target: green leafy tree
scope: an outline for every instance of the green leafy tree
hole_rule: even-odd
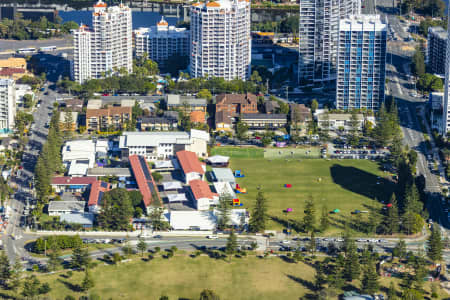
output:
[[[374,262],[373,259],[370,259],[363,273],[363,277],[361,282],[362,286],[362,290],[364,293],[372,295],[376,293],[379,289],[379,276],[376,270],[376,267]]]
[[[440,231],[439,226],[433,226],[433,228],[427,242],[427,256],[434,262],[440,261],[442,260],[443,250],[443,244]]]
[[[39,292],[40,281],[39,281],[35,275],[33,275],[26,277],[24,280],[22,294],[24,297],[28,297],[33,298],[37,296]]]
[[[396,197],[394,193],[393,193],[391,197],[390,202],[391,206],[387,207],[386,212],[383,218],[383,230],[386,234],[390,234],[391,235],[398,232],[399,230],[399,220],[398,207]]]
[[[328,209],[326,205],[325,204],[322,208],[321,216],[320,221],[320,231],[322,232],[326,231],[329,227],[330,223]]]
[[[313,114],[316,110],[317,110],[319,105],[316,99],[313,99],[311,103],[311,110]]]
[[[144,252],[146,251],[148,247],[147,244],[143,238],[139,238],[139,240],[137,244],[137,249],[141,252],[141,256],[143,256]]]
[[[197,94],[197,98],[201,98],[206,99],[209,103],[212,99],[212,95],[210,91],[206,89],[201,89]]]
[[[398,298],[396,289],[394,284],[391,280],[387,294],[389,300],[394,299],[392,300],[397,300]]]
[[[247,135],[248,127],[244,122],[243,123],[240,117],[239,120],[236,124],[235,126],[236,136],[239,140],[243,140],[246,139]]]
[[[256,199],[255,207],[254,208],[250,218],[250,231],[253,232],[260,232],[264,231],[266,227],[267,215],[267,206],[266,199],[263,192],[259,189]]]
[[[38,292],[40,294],[46,294],[50,292],[51,291],[51,287],[50,287],[49,283],[45,283],[43,284],[39,287]]]
[[[411,64],[412,69],[412,73],[417,77],[419,77],[425,74],[425,59],[421,48],[419,47],[417,47],[412,59],[412,66]]]
[[[220,300],[220,298],[214,291],[207,289],[206,289],[201,292],[199,300]]]
[[[80,287],[82,291],[87,291],[93,288],[95,285],[94,279],[92,277],[88,269],[85,270],[85,275],[82,282]]]
[[[51,250],[53,250],[48,254],[49,259],[47,263],[47,267],[50,271],[54,271],[58,269],[61,265],[62,264],[62,260],[60,257],[60,249],[56,246],[58,245],[54,245]]]
[[[303,221],[303,225],[305,229],[306,232],[314,231],[315,229],[315,212],[316,214],[314,202],[312,198],[312,196],[310,196],[307,201],[306,200],[305,207]]]
[[[12,272],[10,263],[8,258],[4,252],[2,251],[1,250],[0,259],[0,283],[3,287],[7,288],[8,284],[9,279],[10,280]]]
[[[21,279],[23,271],[22,272],[23,267],[21,263],[19,258],[16,258],[16,260],[11,270],[10,281],[9,279],[8,287],[15,292],[16,292],[19,287],[21,284]]]
[[[395,257],[399,257],[397,258],[404,259],[406,256],[406,245],[405,241],[401,239],[396,245],[393,250],[392,255]]]
[[[119,231],[122,230],[130,230],[130,221],[133,215],[134,211],[128,192],[124,189],[120,188],[118,189],[114,189],[110,191],[105,193],[103,197],[103,205],[102,210],[99,214],[97,220],[100,226],[101,227],[106,229]]]
[[[221,194],[219,198],[219,204],[217,209],[218,211],[217,229],[219,230],[223,230],[228,227],[230,222],[231,204],[232,199],[231,195],[227,194]]]
[[[310,241],[308,246],[309,252],[310,250],[311,255],[315,255],[314,254],[316,251],[316,242],[315,235],[314,231],[311,231],[310,237]]]
[[[232,230],[229,235],[227,241],[225,248],[225,252],[229,255],[231,255],[235,253],[238,245],[237,241],[237,237],[234,232],[233,230]]]
[[[91,261],[91,258],[89,256],[88,249],[84,247],[81,246],[83,245],[78,245],[73,248],[72,253],[72,259],[71,264],[73,268],[78,269],[83,269],[83,268],[87,269]]]

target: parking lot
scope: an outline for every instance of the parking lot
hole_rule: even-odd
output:
[[[380,159],[387,158],[390,154],[389,150],[385,149],[376,149],[364,146],[364,147],[355,148],[349,145],[341,144],[336,145],[334,144],[328,144],[328,153],[330,158],[337,159],[360,159],[375,160]]]

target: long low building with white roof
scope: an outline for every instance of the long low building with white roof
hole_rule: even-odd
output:
[[[184,132],[124,132],[119,141],[119,148],[121,149],[123,158],[132,155],[139,155],[143,156],[148,160],[152,161],[170,159],[174,157],[176,152],[183,150],[195,152],[198,156],[203,158],[207,157],[207,144],[209,140],[209,135],[207,132],[193,129],[190,133]]]

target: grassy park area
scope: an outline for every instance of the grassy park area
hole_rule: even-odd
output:
[[[262,258],[251,255],[243,258],[221,259],[215,259],[204,256],[192,258],[181,252],[169,259],[162,258],[160,254],[156,254],[152,260],[142,260],[139,255],[134,255],[131,260],[114,265],[101,264],[89,271],[94,281],[94,287],[88,292],[80,292],[78,288],[84,278],[84,272],[74,272],[70,274],[66,271],[60,271],[52,274],[38,275],[39,282],[50,284],[51,291],[46,295],[48,299],[63,299],[69,294],[77,299],[84,295],[97,295],[104,299],[158,299],[162,295],[166,295],[171,299],[198,299],[202,289],[210,289],[217,293],[221,299],[250,300],[289,299],[312,299],[314,286],[315,266],[313,261],[294,263],[282,257],[274,257]],[[399,289],[400,278],[382,277],[380,281],[380,291],[386,292],[391,280],[395,283]],[[351,290],[358,290],[361,285],[360,280],[355,280],[346,286]],[[10,295],[11,291],[0,291],[1,295],[6,298]],[[424,289],[430,291],[430,283],[424,283]]]
[[[352,215],[350,211],[359,210],[365,212],[382,206],[381,201],[387,200],[391,195],[394,188],[394,184],[382,176],[389,176],[381,170],[378,163],[365,160],[334,160],[312,159],[282,159],[274,160],[231,157],[231,166],[233,170],[240,169],[246,177],[236,179],[240,186],[247,189],[248,194],[238,194],[245,208],[252,209],[255,201],[258,185],[263,190],[267,199],[268,213],[271,218],[268,224],[268,229],[280,230],[285,228],[287,217],[291,224],[302,220],[305,201],[311,196],[316,204],[316,214],[318,223],[322,207],[326,205],[328,211],[339,209],[339,213],[331,214],[332,226],[327,233],[331,235],[341,231],[344,225],[344,221],[350,218],[367,218],[360,215]],[[293,208],[292,212],[287,216],[282,212],[288,208]],[[291,184],[292,188],[285,188],[284,184]]]
[[[170,259],[163,259],[159,255],[149,262],[144,262],[139,259],[117,265],[102,265],[92,270],[91,274],[95,281],[95,287],[89,292],[101,295],[101,299],[157,299],[164,294],[171,299],[197,299],[203,289],[208,288],[217,292],[221,299],[240,299],[251,300],[278,299],[281,294],[284,299],[297,299],[309,291],[306,285],[313,283],[314,268],[302,263],[296,264],[285,262],[279,258],[261,259],[254,256],[240,259],[234,257],[230,264],[227,260],[217,260],[203,256],[195,258],[184,256],[176,256]],[[39,276],[39,280],[50,283],[52,290],[48,295],[53,299],[61,299],[70,294],[77,298],[85,293],[71,291],[73,286],[82,282],[84,272],[75,272],[71,279],[57,274],[46,276]]]
[[[232,158],[255,158],[278,159],[293,159],[316,158],[320,157],[320,147],[313,147],[305,146],[307,147],[287,148],[270,148],[261,149],[263,148],[245,147],[238,147],[226,146],[224,147],[216,147],[211,150],[211,155],[221,155],[228,156]]]

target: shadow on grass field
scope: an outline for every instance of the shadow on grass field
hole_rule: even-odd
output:
[[[382,202],[387,202],[390,198],[395,188],[395,184],[391,181],[387,179],[353,166],[344,166],[339,164],[335,164],[330,167],[330,172],[334,183],[349,191],[359,194],[371,199],[376,199]]]
[[[321,210],[325,206],[328,211],[339,209],[340,213],[331,215],[333,226],[324,234],[329,235],[340,234],[346,221],[356,216],[350,213],[355,210],[366,211],[381,208],[382,202],[388,200],[395,187],[388,179],[389,174],[382,172],[377,162],[362,160],[328,160],[316,159],[294,160],[278,160],[231,158],[231,169],[241,169],[246,177],[236,179],[240,186],[247,189],[248,194],[238,195],[245,208],[252,210],[256,199],[257,187],[261,186],[267,199],[268,213],[271,219],[268,223],[268,229],[282,230],[289,225],[295,229],[302,219],[306,200],[311,197],[316,205],[317,224]],[[292,212],[287,217],[284,211],[288,208],[292,208]],[[363,220],[367,219],[367,214],[357,216]],[[284,184],[291,184],[292,188],[285,188]]]

